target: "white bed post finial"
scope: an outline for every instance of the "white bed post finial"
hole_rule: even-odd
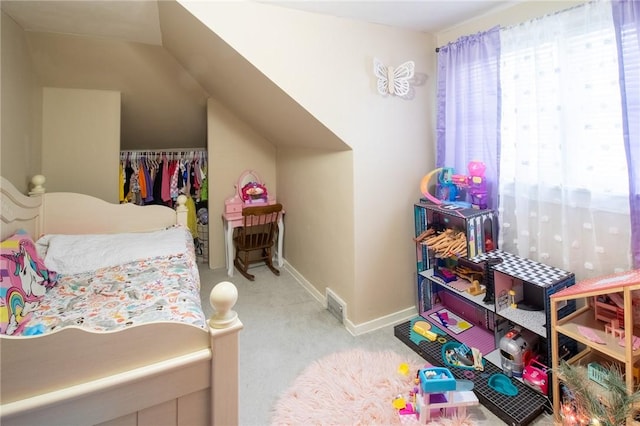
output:
[[[238,316],[236,312],[232,310],[238,299],[238,293],[237,289],[233,283],[226,281],[216,284],[210,294],[210,303],[214,310],[214,312],[209,321],[209,325],[213,328],[225,328],[229,326],[237,320]]]
[[[30,196],[41,195],[45,193],[44,183],[46,182],[46,178],[42,175],[38,174],[39,175],[34,175],[31,179],[32,186],[32,190],[29,193]]]
[[[211,378],[211,425],[239,425],[239,419],[239,353],[238,332],[242,329],[243,325],[236,312],[232,310],[238,298],[238,292],[236,286],[230,282],[224,281],[215,285],[210,294],[210,302],[215,312],[208,321],[212,355]]]
[[[188,209],[186,205],[187,199],[187,195],[181,194],[176,198],[177,207],[176,205],[177,219],[177,223],[184,226],[187,226]]]

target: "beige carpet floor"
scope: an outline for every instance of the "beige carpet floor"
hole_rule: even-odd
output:
[[[283,267],[279,277],[274,275],[264,266],[253,268],[256,278],[253,283],[236,272],[230,279],[223,268],[211,270],[205,265],[200,265],[203,307],[208,317],[213,312],[208,301],[209,292],[214,285],[222,281],[231,281],[237,286],[239,298],[235,308],[245,328],[240,332],[240,369],[239,386],[240,426],[265,426],[271,424],[274,408],[279,396],[286,391],[298,376],[316,360],[341,350],[360,348],[367,350],[392,350],[416,362],[426,362],[394,336],[392,325],[360,336],[354,337]],[[491,426],[505,424],[485,407],[479,406],[467,411],[479,426]],[[553,424],[551,417],[544,414],[534,422],[534,426],[549,426]]]

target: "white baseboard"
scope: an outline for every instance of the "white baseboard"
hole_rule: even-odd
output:
[[[321,293],[303,276],[284,259],[284,266],[287,271],[291,273],[298,283],[312,295],[319,302],[326,307],[326,300],[325,296]]]
[[[384,327],[391,326],[410,320],[418,315],[417,308],[414,306],[359,324],[354,324],[348,317],[344,318],[344,327],[354,336],[361,335]],[[327,304],[326,296],[320,292],[303,276],[285,260],[283,265],[289,273],[291,273],[298,283],[326,308]]]

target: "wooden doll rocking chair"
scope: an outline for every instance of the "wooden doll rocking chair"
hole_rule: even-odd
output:
[[[234,237],[235,252],[234,265],[242,275],[252,281],[256,278],[248,272],[250,264],[264,262],[271,271],[276,275],[280,274],[279,270],[273,266],[273,257],[272,248],[275,244],[278,227],[279,216],[282,214],[282,204],[278,204],[255,206],[243,208],[242,212],[243,220],[243,226],[237,229],[235,239]]]

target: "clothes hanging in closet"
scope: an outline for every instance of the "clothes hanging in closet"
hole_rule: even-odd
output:
[[[194,151],[167,152],[163,151],[121,151],[120,158],[120,203],[130,202],[140,205],[159,204],[173,207],[177,197],[181,194],[189,195],[197,203],[207,200],[207,151],[198,150]]]

